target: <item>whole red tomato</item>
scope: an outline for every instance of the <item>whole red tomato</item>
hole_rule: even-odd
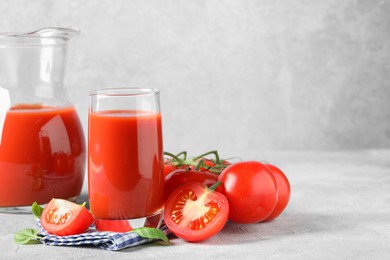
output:
[[[48,233],[53,234],[60,236],[79,234],[85,231],[94,221],[94,219],[90,212],[83,206],[66,200],[60,199],[52,199],[45,207],[40,217],[40,221],[42,226]]]
[[[218,180],[223,184],[216,189],[225,195],[229,202],[230,209],[229,220],[239,223],[256,223],[265,220],[273,211],[276,205],[277,199],[277,185],[274,176],[264,164],[256,161],[242,161],[228,166],[219,176]]]
[[[208,172],[204,172],[198,171],[191,169],[179,169],[172,172],[165,176],[164,193],[164,199],[167,200],[171,193],[175,190],[180,186],[186,183],[191,182],[196,182],[208,187],[216,183],[218,179],[218,175]]]
[[[190,182],[181,186],[174,191],[164,205],[164,220],[169,229],[177,236],[187,241],[195,242],[204,240],[216,234],[223,228],[226,223],[229,212],[229,204],[226,198],[221,193],[211,190],[199,183]]]
[[[266,218],[265,221],[269,221],[279,216],[284,210],[289,202],[290,196],[291,191],[290,184],[286,176],[279,168],[274,165],[266,163],[265,165],[272,173],[276,181],[277,185],[277,193],[278,199],[275,208],[271,214],[271,215]]]

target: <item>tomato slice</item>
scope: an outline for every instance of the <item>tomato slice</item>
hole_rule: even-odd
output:
[[[70,235],[79,234],[83,232],[94,222],[94,218],[91,214],[85,207],[69,201],[61,199],[52,199],[47,205],[44,209],[41,215],[40,219],[41,225],[48,233],[61,236],[65,236]]]
[[[218,233],[224,226],[226,224],[229,213],[229,205],[225,196],[218,192],[209,189],[200,183],[190,182],[181,186],[174,191],[168,199],[165,205],[164,216],[164,220],[169,229],[177,236],[189,242],[195,242],[204,240]]]
[[[126,232],[133,230],[133,229],[130,224],[127,220],[110,220],[100,219],[96,219],[95,222],[96,229],[99,231],[106,231],[117,232],[121,233]]]

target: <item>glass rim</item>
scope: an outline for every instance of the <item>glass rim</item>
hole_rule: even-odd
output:
[[[159,95],[160,91],[158,89],[152,88],[145,88],[127,87],[123,87],[121,88],[107,88],[97,89],[90,92],[89,95],[91,97],[97,96],[106,97],[123,97],[142,96],[154,96]]]
[[[46,27],[30,32],[0,32],[0,48],[9,47],[20,47],[18,48],[27,47],[36,47],[59,46],[66,45],[69,40],[76,36],[80,34],[80,29],[72,27]]]

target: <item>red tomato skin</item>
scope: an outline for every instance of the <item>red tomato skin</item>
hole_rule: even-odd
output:
[[[84,232],[94,221],[94,219],[92,215],[85,207],[69,201],[61,199],[52,199],[46,206],[43,211],[40,218],[41,226],[50,234],[61,236],[65,236],[79,234]],[[70,216],[65,223],[61,224],[56,224],[50,223],[47,219],[47,214],[49,214],[51,210],[56,208],[60,208],[67,212],[70,212]]]
[[[167,201],[165,205],[164,214],[164,220],[169,229],[177,236],[188,242],[197,242],[205,240],[213,236],[223,229],[226,223],[228,218],[229,212],[229,204],[225,196],[218,192],[209,190],[204,186],[198,183],[190,182],[183,185],[176,189],[171,195]],[[219,212],[208,223],[204,228],[198,230],[194,230],[189,227],[189,225],[186,226],[175,223],[171,216],[173,215],[172,211],[177,203],[184,202],[180,199],[182,195],[190,191],[194,192],[199,199],[202,195],[202,194],[206,193],[207,198],[206,202],[210,203],[210,201],[216,202],[219,206]]]
[[[264,220],[271,214],[275,207],[277,202],[277,186],[276,181],[273,175],[264,164],[256,161],[245,161],[235,163],[229,166],[220,174],[218,179],[222,182],[222,185],[217,188],[218,191],[225,195],[229,202],[230,209],[229,218],[230,221],[238,223],[256,223]]]
[[[169,160],[165,160],[164,163],[164,176],[166,176],[172,172],[177,170],[180,169],[185,169],[189,167],[185,165],[176,166],[170,161]]]
[[[205,186],[209,187],[217,182],[218,178],[218,175],[208,172],[198,171],[190,169],[179,169],[172,172],[165,177],[164,192],[164,196],[165,202],[171,194],[180,186],[188,182],[197,182],[202,184]]]
[[[276,181],[277,185],[278,199],[275,208],[271,214],[271,215],[266,218],[265,221],[269,221],[276,218],[277,217],[282,213],[287,206],[290,198],[291,190],[290,184],[288,179],[284,173],[279,168],[274,165],[266,163],[265,165],[272,173]]]
[[[164,176],[166,176],[170,173],[178,169],[176,166],[174,166],[171,162],[165,161],[164,164]]]

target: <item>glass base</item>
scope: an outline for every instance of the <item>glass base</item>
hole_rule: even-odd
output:
[[[95,220],[95,226],[98,231],[124,232],[132,231],[130,230],[143,227],[160,228],[163,221],[163,215],[162,210],[154,215],[149,216],[140,218],[132,219],[115,220],[99,219]]]
[[[32,214],[32,205],[28,205],[30,206],[5,206],[7,207],[0,206],[0,213],[13,214]],[[78,196],[74,196],[76,197],[72,197],[65,200],[68,200],[74,202],[76,202],[78,198]],[[47,204],[42,204],[39,206],[45,207],[46,205]]]

